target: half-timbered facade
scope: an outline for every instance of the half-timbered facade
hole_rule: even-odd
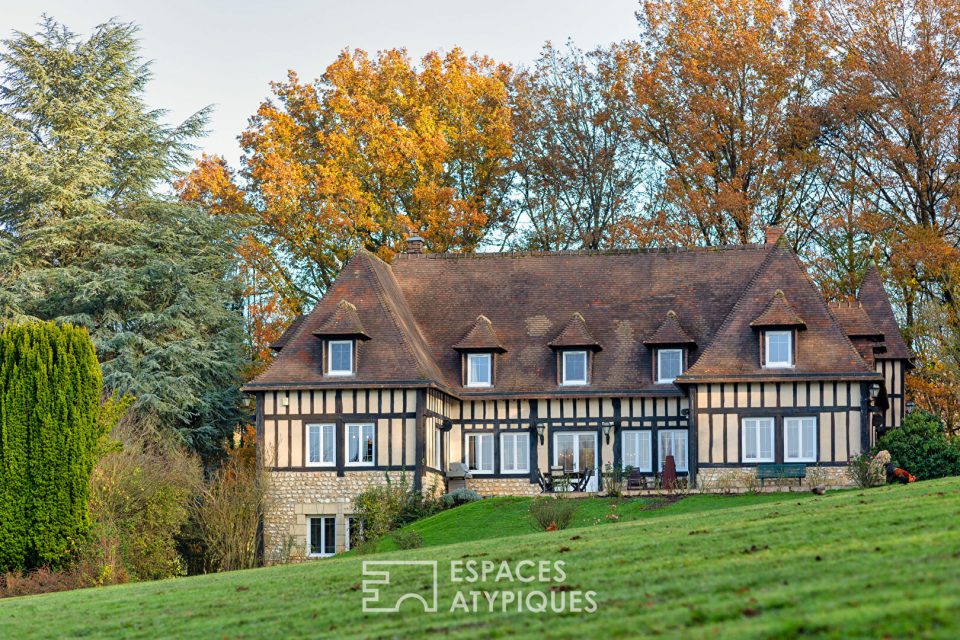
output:
[[[818,467],[818,477],[843,485],[845,463],[876,440],[878,430],[898,426],[904,415],[903,379],[911,361],[875,265],[869,268],[856,301],[827,304],[795,256],[773,233],[766,244],[705,249],[457,255],[420,253],[420,241],[389,264],[364,251],[354,256],[314,310],[296,320],[275,345],[276,360],[245,389],[256,396],[258,451],[273,477],[273,502],[264,526],[269,553],[287,547],[320,557],[348,548],[353,497],[370,484],[403,477],[423,491],[445,491],[453,462],[469,470],[466,485],[485,495],[540,493],[544,476],[557,468],[585,478],[584,491],[601,491],[604,469],[629,467],[653,477],[671,455],[678,475],[705,489],[738,487],[758,465],[788,462]]]

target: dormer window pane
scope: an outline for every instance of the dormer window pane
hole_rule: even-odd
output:
[[[353,341],[349,340],[343,341],[330,341],[328,345],[328,375],[349,375],[353,374],[353,364],[352,360],[353,352]]]
[[[562,383],[566,385],[587,384],[587,353],[584,351],[569,351],[563,352],[562,363],[563,372],[562,379]]]
[[[793,351],[792,346],[792,331],[768,331],[766,334],[766,351],[765,358],[767,367],[789,367],[793,365],[792,356]]]
[[[488,353],[483,353],[479,354],[467,354],[468,371],[467,380],[467,386],[476,387],[482,387],[491,386],[492,382],[492,355]]]
[[[659,349],[657,353],[658,357],[658,364],[657,383],[671,383],[682,374],[683,357],[683,353],[681,349]]]

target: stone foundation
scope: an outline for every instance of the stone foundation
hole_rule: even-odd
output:
[[[267,563],[285,562],[305,558],[307,553],[307,518],[311,516],[331,515],[336,517],[337,552],[345,550],[347,537],[347,518],[353,511],[353,498],[371,486],[387,484],[385,471],[348,471],[344,477],[338,477],[334,471],[271,471],[270,476],[271,482],[267,512],[264,518],[264,550]],[[391,471],[390,476],[392,482],[400,482],[405,477],[406,482],[413,483],[413,472],[404,473]]]
[[[712,493],[736,493],[760,490],[760,481],[757,477],[756,467],[740,467],[738,468],[712,468],[700,469],[697,475],[697,491]],[[807,476],[801,480],[795,478],[773,479],[766,479],[763,485],[764,491],[809,491],[812,487],[822,484],[829,488],[846,488],[854,486],[845,466],[835,466],[825,467],[807,466]]]
[[[475,476],[466,480],[466,487],[475,491],[482,496],[524,496],[539,495],[541,491],[538,484],[531,484],[528,478],[484,478]]]

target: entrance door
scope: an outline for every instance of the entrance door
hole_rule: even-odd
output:
[[[561,466],[566,473],[582,473],[589,469],[593,471],[586,488],[589,492],[597,491],[598,484],[597,451],[597,437],[595,433],[566,432],[554,433],[553,466]]]

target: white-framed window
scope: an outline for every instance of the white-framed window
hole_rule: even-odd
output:
[[[501,473],[525,473],[529,472],[529,442],[530,438],[529,433],[525,432],[519,433],[501,433]]]
[[[467,387],[487,387],[492,386],[492,354],[488,353],[472,353],[467,355]]]
[[[687,455],[688,433],[686,430],[659,430],[659,455],[658,470],[661,472],[667,455],[673,455],[677,472],[686,472],[688,469],[688,453]]]
[[[335,464],[336,438],[334,424],[306,424],[307,454],[306,466],[325,466]]]
[[[474,434],[466,434],[466,463],[470,472],[475,473],[493,473],[494,469],[494,438],[492,433]]]
[[[793,366],[793,362],[792,331],[765,331],[765,366],[771,368],[787,368]]]
[[[657,383],[671,383],[683,373],[683,349],[657,349]]]
[[[335,340],[328,342],[328,375],[351,375],[354,373],[353,368],[353,340]]]
[[[334,555],[336,551],[336,516],[315,516],[307,518],[307,552],[309,557],[325,557]]]
[[[742,422],[742,441],[741,446],[743,462],[774,462],[774,418],[744,418]]]
[[[347,449],[346,466],[370,466],[374,464],[375,435],[375,424],[346,424],[346,431]]]
[[[564,351],[562,354],[562,384],[567,385],[583,385],[587,384],[588,379],[587,366],[588,360],[586,351]]]
[[[792,417],[784,419],[784,462],[816,462],[817,456],[817,421],[815,417]]]
[[[642,472],[652,472],[652,435],[651,431],[622,431],[622,457],[624,467],[631,467]]]

